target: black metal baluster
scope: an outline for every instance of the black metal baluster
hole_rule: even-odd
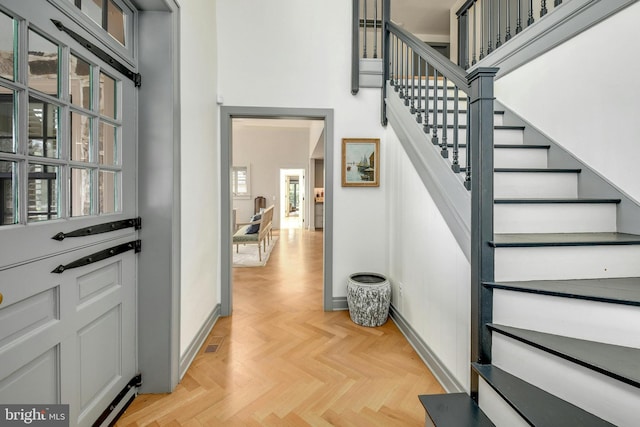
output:
[[[403,69],[404,61],[403,57],[404,53],[404,42],[401,41],[400,63],[400,83],[399,98],[402,99],[404,98],[404,94],[403,90],[404,86],[404,76]]]
[[[373,57],[374,59],[378,57],[377,51],[378,47],[377,48],[378,32],[378,0],[374,0],[374,50]]]
[[[477,33],[476,24],[476,15],[477,3],[476,1],[473,5],[473,41],[472,56],[472,60],[471,64],[474,65],[477,63],[476,56]]]
[[[459,122],[458,124],[459,116],[459,90],[458,86],[455,86],[454,91],[454,112],[453,121],[454,119],[453,128],[453,153],[452,170],[456,173],[460,173],[459,156]]]
[[[390,47],[391,51],[389,55],[388,54],[389,58],[387,59],[389,67],[389,81],[391,86],[393,87],[395,86],[394,81],[394,62],[393,64],[394,56],[394,47],[393,43],[390,43]]]
[[[484,57],[485,30],[485,18],[486,16],[484,0],[482,0],[481,3],[481,38],[480,53],[479,57],[481,61]]]
[[[533,16],[533,0],[530,0],[529,3],[528,18],[527,25],[529,26],[535,22],[535,20]]]
[[[405,95],[404,100],[405,106],[409,106],[410,102],[409,101],[410,96],[409,94],[410,86],[409,77],[410,73],[409,66],[409,53],[410,49],[408,45],[406,46],[405,61],[405,67],[406,65],[405,72]]]
[[[363,20],[364,24],[363,29],[363,58],[367,58],[367,24],[368,26],[367,17],[367,1],[369,0],[364,0],[363,3]]]
[[[542,0],[541,3],[541,8],[540,17],[542,17],[548,13],[547,5],[546,4],[546,0]]]
[[[437,115],[438,113],[438,71],[434,66],[434,106],[433,110],[432,131],[432,145],[438,145],[438,137],[437,133],[438,119]]]
[[[425,134],[429,134],[430,131],[429,120],[429,65],[425,58],[425,104],[424,121],[423,130]]]
[[[448,158],[448,150],[447,143],[448,139],[447,135],[448,129],[447,130],[448,120],[448,80],[445,76],[443,79],[443,105],[442,112],[443,110],[442,127],[442,135],[440,147],[441,147],[441,156],[444,158]]]
[[[510,27],[511,19],[511,0],[506,0],[506,8],[507,18],[506,16],[507,21],[506,25],[505,42],[509,41],[511,38],[511,25]]]
[[[560,5],[561,3],[562,5],[562,0],[555,0],[554,3],[554,7],[556,7]]]
[[[466,155],[465,176],[464,185],[467,190],[471,191],[471,155],[470,132],[470,125],[471,121],[470,116],[470,102],[469,95],[467,95],[466,120],[466,127],[465,131],[466,135]]]
[[[422,123],[422,110],[421,112],[422,106],[422,71],[421,67],[422,63],[422,60],[420,56],[418,56],[418,90],[417,103],[417,107],[416,112],[417,110],[416,121],[418,123]]]
[[[521,1],[523,0],[517,0],[517,11],[516,30],[516,34],[519,34],[522,30],[522,22],[521,5]]]
[[[399,46],[399,40],[398,36],[395,36],[395,70],[396,68],[395,75],[395,82],[394,89],[397,93],[399,90],[399,49],[398,44]]]
[[[415,90],[415,77],[414,73],[415,65],[415,53],[412,49],[411,52],[411,68],[410,66],[411,74],[411,88],[410,109],[410,113],[413,114],[415,113],[415,95],[416,97]]]
[[[493,19],[492,10],[493,12],[492,4],[493,0],[489,0],[488,3],[488,35],[489,39],[488,40],[487,55],[491,53],[493,50],[492,46],[493,24]]]
[[[499,48],[502,44],[501,39],[501,35],[500,30],[501,32],[501,27],[502,21],[501,23],[502,15],[501,10],[502,8],[501,3],[502,5],[502,0],[497,0],[498,2],[498,17],[497,24],[498,28],[496,44],[496,48]]]

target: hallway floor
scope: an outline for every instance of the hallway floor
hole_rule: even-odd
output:
[[[445,392],[391,320],[379,328],[361,327],[351,322],[347,311],[324,312],[322,306],[322,232],[283,230],[266,267],[233,269],[233,315],[219,320],[178,387],[172,394],[138,396],[116,426],[292,426],[424,426],[424,412],[417,395]],[[217,346],[216,352],[205,352],[208,346]]]

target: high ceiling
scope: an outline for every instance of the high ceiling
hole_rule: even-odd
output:
[[[448,36],[449,32],[450,10],[457,0],[391,0],[391,17],[393,21],[401,25],[407,30],[415,34],[424,34]]]

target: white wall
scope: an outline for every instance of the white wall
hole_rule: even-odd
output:
[[[300,108],[329,108],[334,110],[334,164],[334,235],[333,278],[334,296],[345,296],[348,274],[359,271],[380,271],[385,264],[386,234],[380,229],[385,222],[385,176],[381,176],[382,185],[378,188],[342,188],[340,175],[341,137],[382,137],[383,129],[379,123],[379,90],[363,88],[355,98],[350,92],[351,3],[343,0],[314,1],[310,0],[217,0],[217,12],[219,79],[219,92],[228,106],[246,106]]]
[[[392,129],[388,127],[386,137],[385,163],[386,183],[389,187],[387,201],[388,217],[386,231],[389,241],[388,251],[389,269],[389,278],[392,285],[392,303],[457,380],[468,390],[469,383],[470,327],[470,265]]]
[[[640,2],[631,6],[500,79],[496,83],[495,92],[498,99],[597,171],[636,200],[640,202],[640,170],[637,166],[637,161],[640,157],[640,108],[637,97],[640,92],[640,57],[633,52],[640,39],[638,24],[640,20]]]
[[[234,166],[250,166],[250,181],[251,199],[233,199],[233,206],[236,210],[236,216],[237,222],[247,222],[254,213],[254,197],[263,196],[267,198],[267,206],[275,205],[273,225],[276,229],[280,228],[281,201],[280,196],[280,169],[307,169],[309,162],[309,128],[301,127],[293,127],[285,128],[270,126],[243,126],[234,124],[232,137],[233,145],[233,152],[232,157]],[[309,216],[307,211],[304,216]]]
[[[180,0],[181,28],[180,52],[181,58],[181,261],[181,305],[180,352],[182,356],[216,305],[220,302],[218,236],[219,210],[219,181],[217,140],[218,136],[218,108],[215,97],[217,80],[216,35],[215,27],[216,1],[208,0]]]

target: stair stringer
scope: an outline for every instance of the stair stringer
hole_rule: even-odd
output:
[[[617,208],[616,218],[617,222],[617,231],[623,233],[640,234],[640,203],[581,160],[568,151],[561,145],[512,110],[507,106],[496,100],[495,109],[505,110],[504,119],[504,124],[524,127],[524,139],[528,144],[539,145],[550,145],[548,152],[548,168],[562,168],[581,169],[578,179],[578,198],[613,198],[622,200]]]
[[[421,180],[431,195],[467,260],[471,260],[471,194],[464,187],[461,175],[455,174],[451,168],[451,163],[440,155],[439,150],[436,150],[422,129],[422,125],[416,122],[415,118],[407,112],[407,108],[392,86],[387,85],[387,95],[386,101],[388,121],[396,134]]]

